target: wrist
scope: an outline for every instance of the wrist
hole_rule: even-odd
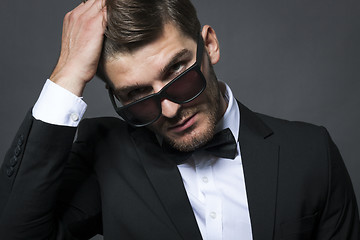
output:
[[[76,96],[81,97],[83,93],[86,83],[85,81],[79,80],[79,78],[73,75],[58,74],[54,73],[50,77],[49,79],[53,82],[65,89],[76,95]]]

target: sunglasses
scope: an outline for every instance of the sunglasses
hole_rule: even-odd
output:
[[[194,64],[168,83],[158,92],[142,98],[123,106],[118,106],[116,102],[117,97],[114,95],[113,90],[109,87],[109,93],[110,99],[115,110],[123,119],[131,125],[137,127],[142,127],[153,123],[159,119],[162,114],[161,102],[164,98],[178,104],[184,104],[193,100],[201,94],[206,87],[206,81],[201,71],[201,65],[204,45],[201,35],[198,39],[197,44],[196,61]]]

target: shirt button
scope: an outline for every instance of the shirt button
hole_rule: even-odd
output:
[[[70,117],[72,121],[77,122],[79,119],[79,115],[75,113],[72,113]]]
[[[211,212],[210,215],[211,218],[214,219],[217,217],[216,212]]]
[[[208,183],[209,182],[208,178],[204,176],[203,178],[202,176],[202,180],[204,183]]]

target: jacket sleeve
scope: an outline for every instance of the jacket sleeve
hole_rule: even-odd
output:
[[[316,239],[333,239],[360,240],[360,229],[359,214],[355,195],[350,178],[338,149],[326,131],[328,150],[328,188],[326,204],[321,213],[318,229],[319,229]]]
[[[1,239],[7,240],[18,239],[75,239],[69,234],[68,221],[71,220],[75,230],[79,227],[83,227],[77,219],[82,219],[82,214],[80,217],[71,203],[72,199],[68,199],[61,197],[61,193],[68,191],[73,192],[83,187],[72,187],[71,190],[61,190],[68,189],[64,184],[70,184],[76,177],[76,173],[67,175],[66,180],[64,180],[64,169],[67,164],[73,143],[73,140],[76,132],[76,128],[59,126],[48,124],[34,119],[29,111],[5,157],[0,174],[0,233]],[[88,176],[82,180],[84,181],[76,180],[81,186],[86,185],[93,184],[94,180]],[[80,197],[74,197],[76,201],[83,200],[87,194],[86,190],[83,190],[84,194]]]

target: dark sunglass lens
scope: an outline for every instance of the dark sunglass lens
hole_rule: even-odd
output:
[[[146,99],[130,106],[125,109],[124,109],[123,113],[127,119],[127,120],[136,125],[141,125],[146,124],[152,121],[158,117],[160,113],[160,110],[155,98],[151,97],[151,98]]]
[[[188,72],[172,83],[166,91],[166,93],[168,96],[172,101],[183,102],[187,101],[192,98],[196,96],[204,87],[204,82],[200,74],[200,73],[193,69]]]

